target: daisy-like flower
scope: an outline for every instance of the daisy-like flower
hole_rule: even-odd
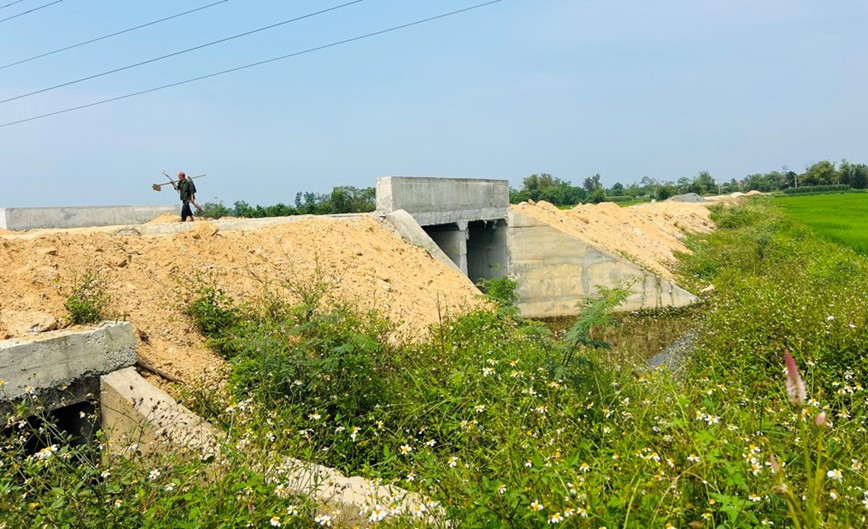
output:
[[[753,494],[749,494],[748,499],[753,502],[760,502],[762,499],[759,495]]]
[[[450,468],[455,468],[457,465],[459,460],[456,456],[452,456],[448,459],[447,463]]]
[[[274,527],[281,527],[281,522],[279,517],[277,516],[273,516],[270,520],[270,525]]]
[[[169,492],[173,491],[176,486],[177,485],[173,482],[171,482],[165,486],[165,490],[168,492]]]
[[[851,463],[851,468],[856,471],[860,470],[862,467],[862,462],[856,459],[851,459],[852,465]]]
[[[298,515],[298,509],[296,505],[289,505],[287,508],[286,513],[287,511],[287,516],[293,517]]]
[[[406,444],[405,444],[400,447],[400,451],[401,455],[405,455],[409,454],[413,451],[412,447]]]
[[[570,507],[566,507],[564,510],[564,514],[563,512],[565,518],[568,518],[572,516],[576,513],[575,509],[574,509]]]
[[[104,479],[108,478],[111,474],[110,470],[107,469],[102,472],[101,472],[100,476]]]
[[[827,471],[826,476],[830,479],[840,482],[842,481],[843,475],[842,471],[838,469],[829,469],[831,470]]]
[[[530,509],[538,512],[544,510],[545,508],[543,504],[535,500],[530,504]]]
[[[314,521],[321,526],[327,527],[331,527],[332,525],[331,517],[326,514],[315,516]]]
[[[583,462],[580,466],[579,468],[581,472],[586,473],[590,471],[592,469],[591,468],[587,463]]]
[[[548,523],[551,524],[557,524],[563,521],[564,519],[560,512],[558,512],[553,514],[548,517]]]
[[[434,439],[430,439],[423,444],[428,447],[433,447],[436,445],[436,441]]]
[[[315,412],[310,414],[309,413],[308,417],[310,420],[317,421],[320,419],[321,419],[321,415],[319,413]]]
[[[482,373],[484,377],[490,376],[494,374],[495,370],[494,369],[489,367],[486,367],[482,369]]]
[[[368,518],[368,521],[373,523],[381,521],[388,515],[388,511],[381,505],[377,505],[371,509],[371,513]]]
[[[124,501],[119,498],[115,499],[113,504],[115,508],[119,508],[122,506],[123,502]]]
[[[696,454],[691,453],[687,458],[687,461],[693,463],[697,463],[701,460],[700,459]]]
[[[149,472],[149,474],[148,479],[153,480],[155,480],[159,478],[161,474],[159,469],[154,469]]]
[[[482,413],[485,409],[485,405],[478,405],[474,408],[476,413]]]

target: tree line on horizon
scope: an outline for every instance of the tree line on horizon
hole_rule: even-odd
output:
[[[510,189],[510,203],[517,203],[528,200],[549,202],[555,205],[562,206],[609,201],[630,201],[646,198],[662,200],[678,194],[695,193],[700,195],[723,194],[756,190],[763,192],[784,191],[791,188],[815,188],[819,186],[837,186],[841,189],[868,189],[868,164],[854,164],[844,160],[838,164],[825,160],[809,165],[803,173],[797,173],[785,167],[780,171],[750,174],[741,180],[718,181],[707,171],[702,171],[692,178],[683,177],[675,181],[661,181],[645,175],[639,182],[628,185],[616,183],[610,188],[603,187],[599,173],[584,179],[582,185],[578,186],[547,173],[533,174],[525,178],[520,189]]]
[[[661,181],[645,175],[639,182],[625,185],[619,182],[608,188],[603,185],[599,173],[584,179],[580,187],[545,172],[524,177],[521,189],[510,188],[509,199],[513,204],[529,200],[546,201],[558,206],[568,206],[584,203],[597,203],[606,201],[623,202],[645,199],[663,200],[675,195],[690,193],[705,195],[757,190],[763,192],[783,191],[793,188],[813,188],[817,186],[837,186],[841,189],[868,189],[868,164],[854,164],[844,160],[838,164],[825,160],[809,165],[801,175],[785,167],[780,171],[750,174],[741,180],[718,181],[707,171],[700,171],[694,178],[683,177],[675,181]],[[252,206],[244,201],[237,201],[230,207],[220,202],[203,204],[201,216],[209,218],[233,217],[254,218],[311,214],[318,215],[373,212],[376,208],[376,193],[374,187],[358,188],[351,186],[338,186],[329,193],[297,192],[293,205],[281,203],[268,206]]]

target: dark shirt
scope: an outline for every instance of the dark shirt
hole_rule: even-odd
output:
[[[192,196],[196,193],[196,189],[195,185],[192,180],[189,178],[178,182],[178,188],[180,196],[181,201],[185,202],[190,200]]]

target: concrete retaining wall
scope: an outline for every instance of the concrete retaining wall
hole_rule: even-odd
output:
[[[523,316],[533,318],[572,316],[578,314],[580,302],[588,297],[596,296],[598,285],[609,288],[621,285],[629,288],[632,293],[618,309],[623,311],[685,306],[694,303],[698,298],[669,281],[649,272],[619,256],[610,253],[537,220],[514,211],[509,211],[509,231],[510,275],[518,284],[519,308]]]
[[[376,192],[378,211],[387,213],[402,209],[408,212],[421,226],[425,226],[482,220],[506,219],[509,201],[509,190],[508,181],[504,180],[465,179],[422,177],[382,177],[377,179]]]
[[[31,208],[0,208],[0,229],[16,231],[23,231],[33,229],[58,229],[121,225],[143,224],[167,212],[178,213],[180,218],[180,202],[175,205],[143,206],[70,207],[53,208],[49,207]]]

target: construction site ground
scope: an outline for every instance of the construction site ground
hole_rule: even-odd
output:
[[[476,287],[458,271],[432,258],[423,249],[406,243],[383,222],[372,216],[354,220],[323,217],[307,217],[250,231],[220,231],[213,222],[197,220],[192,231],[168,235],[143,236],[128,228],[114,227],[18,232],[0,231],[0,338],[22,337],[33,331],[69,326],[64,301],[75,282],[88,272],[99,272],[109,287],[110,301],[107,312],[115,318],[131,321],[138,337],[138,354],[144,361],[184,381],[198,379],[222,363],[221,357],[209,349],[184,310],[191,294],[204,281],[212,281],[237,302],[254,301],[266,291],[293,299],[292,287],[323,279],[331,285],[331,293],[364,309],[376,309],[396,323],[399,334],[419,340],[443,314],[464,311],[485,303]],[[675,251],[688,251],[682,242],[686,232],[705,232],[713,229],[706,203],[662,202],[623,208],[613,204],[584,205],[565,211],[543,202],[511,206],[577,237],[624,256],[668,278]],[[179,222],[175,215],[165,215],[151,222]]]

